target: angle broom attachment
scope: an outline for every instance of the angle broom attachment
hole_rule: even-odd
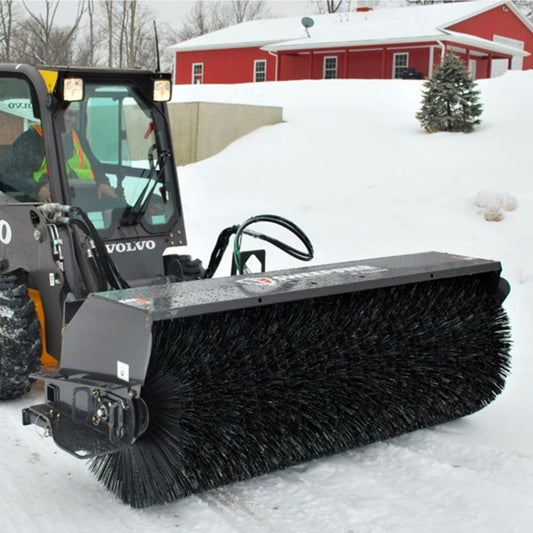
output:
[[[169,502],[188,495],[426,427],[463,417],[486,406],[502,391],[509,368],[510,337],[508,319],[494,295],[495,291],[483,276],[461,275],[447,279],[420,281],[344,293],[168,319],[153,323],[152,351],[142,395],[151,415],[148,430],[128,450],[93,458],[90,466],[97,478],[123,501],[136,508]]]

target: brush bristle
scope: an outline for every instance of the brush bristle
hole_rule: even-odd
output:
[[[130,506],[141,507],[168,502],[188,495],[415,430],[456,419],[481,409],[501,393],[509,366],[509,329],[507,317],[484,283],[472,276],[386,288],[155,323],[151,362],[142,395],[150,410],[149,430],[127,451],[93,459],[91,469],[104,485]]]

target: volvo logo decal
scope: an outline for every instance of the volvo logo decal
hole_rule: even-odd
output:
[[[111,254],[115,252],[117,253],[121,253],[136,252],[146,250],[153,250],[157,247],[155,241],[151,240],[143,240],[141,241],[130,242],[108,243],[106,245],[107,251]]]

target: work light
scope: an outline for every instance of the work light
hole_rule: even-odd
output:
[[[171,97],[171,85],[170,80],[164,79],[159,79],[154,80],[153,97],[154,102],[168,102]]]
[[[66,101],[79,101],[83,100],[84,92],[84,86],[82,78],[65,78],[63,85],[63,99]]]

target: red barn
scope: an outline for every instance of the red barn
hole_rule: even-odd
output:
[[[533,26],[511,1],[494,2],[476,1],[370,10],[365,8],[353,12],[321,15],[305,18],[306,28],[299,17],[251,21],[239,24],[171,46],[175,54],[175,84],[208,83],[234,83],[284,80],[338,78],[369,78],[428,77],[446,52],[453,52],[462,58],[475,79],[486,78],[501,74],[508,69],[533,69]]]

